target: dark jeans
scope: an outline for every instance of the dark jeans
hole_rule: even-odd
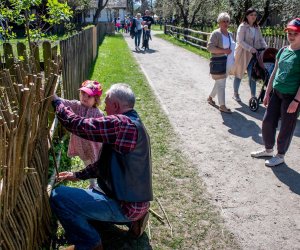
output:
[[[140,46],[141,37],[142,33],[142,28],[141,30],[137,30],[137,32],[135,32],[135,46],[137,46],[135,47]]]
[[[287,110],[290,104],[296,95],[284,94],[281,93],[276,90],[274,90],[268,106],[265,113],[262,124],[262,134],[266,149],[271,149],[274,147],[275,143],[276,130],[278,126],[279,119],[281,118],[281,124],[279,132],[277,138],[277,148],[278,154],[285,155],[291,142],[294,131],[296,126],[299,109],[299,105],[296,112],[292,113],[287,113]]]

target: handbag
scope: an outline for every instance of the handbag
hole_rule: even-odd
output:
[[[210,74],[215,75],[221,75],[226,74],[226,68],[227,60],[227,56],[224,56],[220,57],[212,57],[210,60]]]
[[[210,74],[215,75],[222,75],[226,74],[227,59],[227,55],[223,55],[225,56],[217,57],[211,57],[210,60]],[[229,33],[229,48],[231,48],[231,38]]]

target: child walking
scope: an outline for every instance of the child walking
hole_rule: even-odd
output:
[[[152,40],[150,31],[148,27],[148,25],[144,25],[143,28],[144,29],[143,36],[143,42],[142,49],[143,47],[145,51],[146,50],[148,49],[149,51],[149,42],[150,38]]]
[[[299,111],[300,93],[300,18],[297,18],[289,22],[285,30],[290,45],[281,49],[276,56],[276,62],[274,70],[270,78],[263,102],[267,108],[263,119],[262,128],[262,132],[265,148],[259,151],[251,153],[251,156],[256,158],[263,157],[273,157],[265,161],[265,165],[271,167],[284,163],[284,157],[291,142],[297,121]],[[275,142],[276,129],[280,118],[281,118],[281,125],[277,139],[277,154],[273,156],[273,149]],[[273,95],[270,97],[271,90]]]
[[[100,103],[100,98],[102,94],[102,88],[100,83],[95,81],[87,80],[82,83],[80,90],[80,101],[76,100],[70,100],[62,99],[63,103],[71,108],[74,112],[74,113],[83,117],[92,118],[102,117],[103,113],[97,107]],[[85,166],[95,162],[98,158],[98,156],[102,147],[102,143],[90,141],[79,137],[71,133],[68,150],[68,157],[80,156],[78,157],[83,161]],[[90,189],[97,187],[97,179],[90,179]]]

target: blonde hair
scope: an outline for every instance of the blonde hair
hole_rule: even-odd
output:
[[[230,17],[228,13],[227,12],[223,12],[219,14],[217,20],[218,24],[219,23],[223,21],[226,20],[230,21]]]

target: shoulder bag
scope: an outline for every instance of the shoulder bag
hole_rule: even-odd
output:
[[[210,60],[210,74],[215,75],[221,75],[226,74],[227,56],[226,54],[225,56],[219,57],[211,57]],[[231,46],[231,42],[230,33],[229,36],[229,49]]]

